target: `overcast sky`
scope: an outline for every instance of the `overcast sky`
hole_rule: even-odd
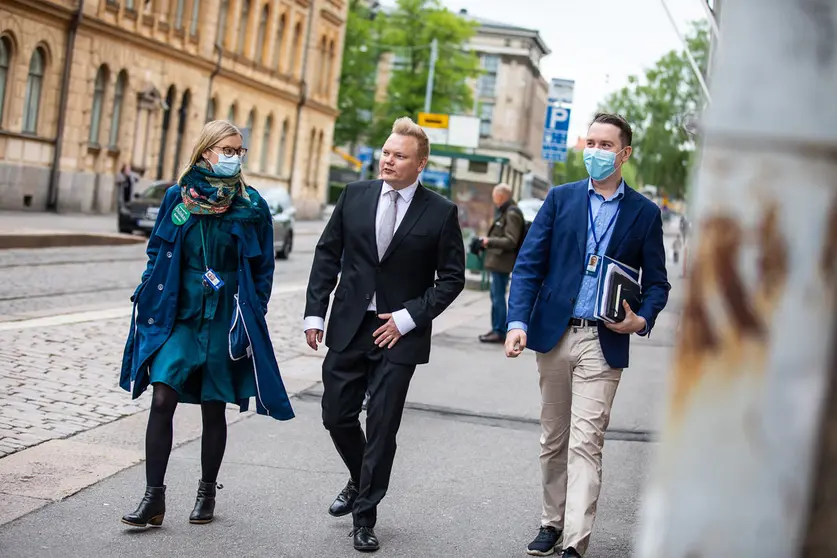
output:
[[[537,29],[552,53],[541,62],[541,70],[548,82],[553,77],[576,80],[569,144],[574,145],[576,136],[585,134],[587,124],[598,104],[610,92],[622,88],[630,74],[639,74],[671,49],[679,49],[681,44],[660,0],[442,0],[442,4],[454,11],[464,8],[471,14],[525,28]],[[689,21],[706,18],[701,0],[666,0],[681,32],[685,33]]]

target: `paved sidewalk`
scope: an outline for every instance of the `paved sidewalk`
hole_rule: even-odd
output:
[[[475,339],[488,322],[488,300],[482,294],[470,303],[445,313],[438,323],[445,330],[435,337],[432,362],[418,369],[409,395],[389,494],[380,508],[377,531],[382,541],[381,557],[478,556],[502,558],[524,555],[524,546],[536,533],[540,514],[537,411],[539,404],[534,356],[528,352],[512,362],[502,357],[498,345],[481,345]],[[130,467],[68,498],[0,527],[0,547],[8,557],[29,556],[35,547],[39,556],[254,556],[306,557],[315,555],[356,556],[348,536],[351,520],[330,518],[325,511],[347,476],[320,421],[319,385],[314,382],[293,401],[298,418],[282,424],[263,417],[246,417],[229,428],[229,445],[222,470],[216,522],[203,528],[187,524],[200,464],[200,441],[185,443],[173,452],[167,483],[167,515],[162,529],[145,532],[130,531],[119,523],[119,516],[135,507],[144,486],[143,465]],[[629,433],[657,429],[660,402],[665,401],[663,381],[676,315],[663,315],[653,343],[640,340],[634,344],[632,369],[624,375],[604,453],[604,484],[594,536],[587,558],[618,558],[630,556],[642,488],[655,445]],[[96,456],[112,453],[123,463],[142,459],[144,412],[65,442],[91,444]],[[320,359],[302,356],[285,364],[282,369],[312,378],[319,372]],[[198,418],[188,416],[174,428],[199,433]],[[44,505],[17,497],[13,503],[19,508]],[[47,495],[33,486],[31,492],[39,497]],[[6,478],[0,459],[0,480]],[[231,411],[229,418],[243,418]]]

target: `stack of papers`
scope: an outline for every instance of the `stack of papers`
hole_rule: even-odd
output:
[[[641,288],[639,282],[639,271],[616,260],[604,256],[602,261],[598,279],[595,313],[595,318],[611,323],[617,323],[623,321],[626,313],[622,302],[626,300],[634,312],[638,311],[641,300]]]

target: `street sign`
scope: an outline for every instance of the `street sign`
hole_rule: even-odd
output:
[[[449,126],[449,115],[445,114],[422,113],[424,112],[418,114],[418,123],[420,127],[447,129]]]
[[[544,160],[557,162],[565,162],[567,158],[567,139],[571,109],[554,106],[548,106],[547,109],[543,135],[542,148],[542,157]]]
[[[555,78],[553,78],[550,83],[548,95],[548,104],[572,104],[573,100],[574,86],[574,80]]]
[[[450,174],[448,170],[424,169],[420,176],[420,180],[422,184],[436,187],[442,189],[448,189],[450,186]]]
[[[367,146],[363,146],[358,149],[358,154],[357,159],[361,161],[364,165],[368,165],[372,163],[373,157],[373,149]]]

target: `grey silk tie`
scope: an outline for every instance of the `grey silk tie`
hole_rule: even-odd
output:
[[[391,190],[386,194],[389,198],[389,203],[382,216],[380,226],[377,233],[377,244],[379,259],[382,259],[393,238],[395,230],[397,211],[397,202],[400,194],[395,190]]]

